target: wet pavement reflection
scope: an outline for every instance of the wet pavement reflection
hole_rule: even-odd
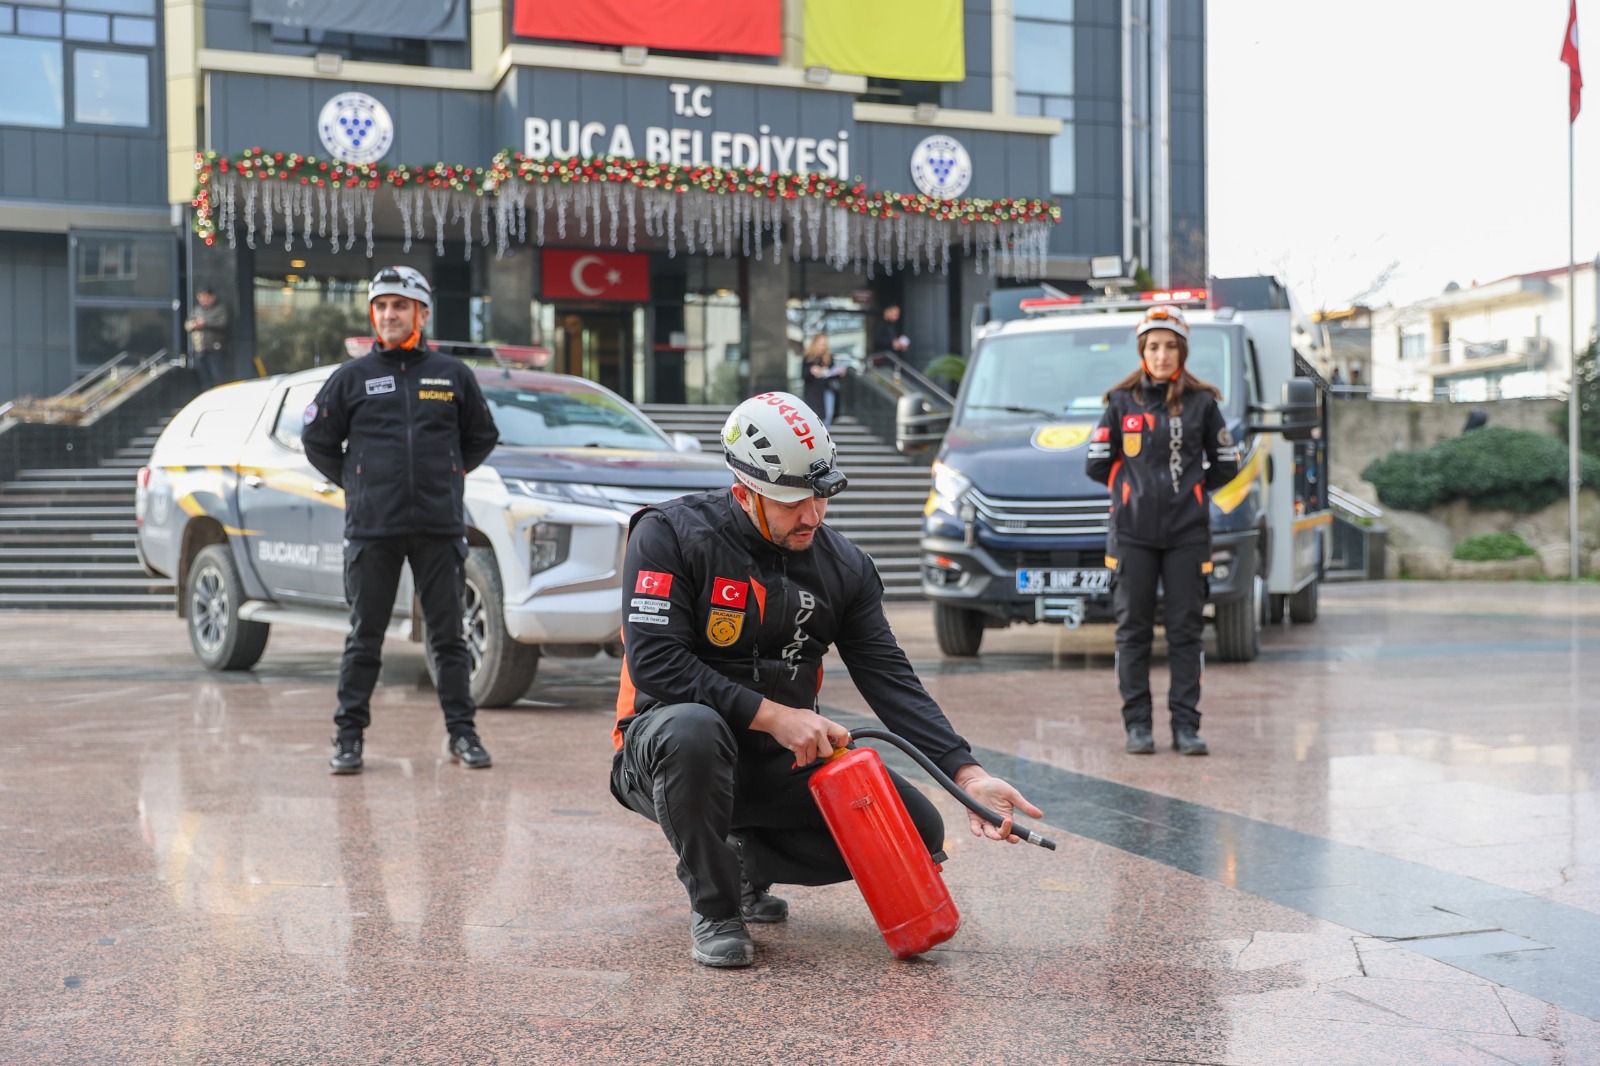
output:
[[[1600,586],[1389,584],[1327,588],[1316,626],[1272,630],[1256,663],[1209,665],[1203,707],[1211,758],[1123,755],[1108,628],[990,631],[981,660],[940,660],[926,606],[896,606],[891,619],[931,689],[986,762],[1042,804],[1058,853],[974,840],[956,801],[930,790],[949,827],[947,879],[964,921],[954,940],[910,963],[890,958],[853,885],[789,890],[791,921],[755,929],[759,962],[748,972],[710,972],[688,961],[687,905],[658,828],[617,806],[606,791],[615,661],[545,659],[529,701],[479,716],[494,768],[470,773],[448,761],[441,717],[415,648],[390,649],[360,777],[334,778],[325,769],[339,635],[277,629],[256,671],[222,678],[197,667],[178,619],[130,613],[0,615],[0,1063],[785,1062],[1600,1063],[1600,736]],[[849,724],[867,711],[835,662],[822,699]]]

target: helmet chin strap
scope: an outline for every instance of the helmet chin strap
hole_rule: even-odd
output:
[[[1150,368],[1142,355],[1140,360],[1143,371],[1153,382],[1163,381]],[[1163,380],[1170,381],[1177,381],[1182,375],[1184,371],[1184,361],[1180,359],[1177,368],[1169,377]]]
[[[763,496],[759,493],[749,489],[755,508],[758,525],[764,538],[770,542],[774,543],[765,514]]]

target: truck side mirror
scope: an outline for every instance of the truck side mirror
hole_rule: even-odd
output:
[[[1252,406],[1251,413],[1277,416],[1275,420],[1248,422],[1246,428],[1252,432],[1279,433],[1287,440],[1298,441],[1311,439],[1314,431],[1320,426],[1320,396],[1315,382],[1308,378],[1296,377],[1283,381],[1281,403],[1276,406]]]

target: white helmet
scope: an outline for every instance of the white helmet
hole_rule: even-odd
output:
[[[1189,327],[1183,313],[1178,307],[1170,305],[1158,305],[1150,308],[1136,329],[1136,338],[1142,338],[1144,334],[1156,329],[1165,329],[1175,333],[1187,343],[1190,335]]]
[[[823,421],[800,398],[785,392],[766,392],[743,402],[729,415],[722,433],[724,460],[737,479],[752,491],[780,503],[796,503],[814,496],[828,498],[843,490],[849,482],[835,466],[837,449]]]
[[[369,287],[369,304],[380,295],[398,295],[414,300],[422,306],[431,310],[431,288],[426,278],[416,269],[406,266],[386,267],[376,275]]]

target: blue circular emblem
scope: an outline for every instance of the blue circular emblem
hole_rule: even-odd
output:
[[[938,134],[926,138],[917,145],[912,154],[910,167],[913,180],[919,190],[929,196],[946,200],[960,196],[969,187],[973,169],[971,157],[961,143],[948,135]]]
[[[379,101],[364,93],[350,91],[331,98],[322,109],[318,123],[320,137],[323,145],[334,158],[347,163],[358,164],[375,163],[386,155],[393,143],[394,127],[390,113]]]

